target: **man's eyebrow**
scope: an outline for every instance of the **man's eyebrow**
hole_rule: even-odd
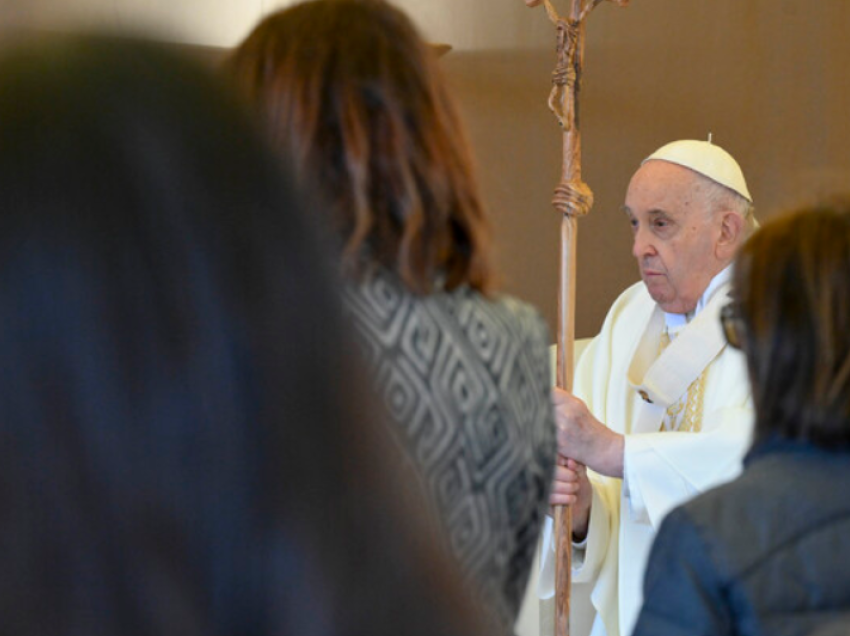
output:
[[[663,209],[657,208],[653,208],[648,211],[648,216],[664,216],[670,218],[673,216],[669,212]]]
[[[664,216],[672,219],[672,215],[667,211],[663,209],[657,208],[653,208],[647,211],[647,215],[652,216]],[[626,205],[622,205],[620,209],[625,215],[633,216],[632,210]]]

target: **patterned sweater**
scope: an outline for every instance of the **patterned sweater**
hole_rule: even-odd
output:
[[[467,288],[418,296],[406,289],[394,275],[379,271],[361,283],[350,283],[345,292],[345,303],[356,326],[378,392],[426,492],[447,547],[459,562],[473,593],[507,633],[511,632],[519,611],[545,510],[556,454],[555,426],[551,403],[547,329],[538,313],[528,305],[508,297],[489,298]]]

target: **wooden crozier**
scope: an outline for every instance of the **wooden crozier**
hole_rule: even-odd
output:
[[[526,5],[533,8],[542,3],[557,32],[557,65],[553,73],[553,85],[548,104],[555,115],[563,131],[563,158],[561,179],[555,190],[552,204],[562,216],[559,271],[556,386],[569,391],[572,389],[574,355],[577,219],[589,213],[593,203],[593,193],[581,177],[581,149],[579,107],[580,86],[583,66],[585,22],[590,12],[605,0],[572,0],[569,17],[560,17],[550,0],[524,0]],[[558,506],[555,511],[556,559],[555,606],[555,636],[569,636],[571,569],[571,512],[569,507]],[[630,0],[609,0],[625,7]]]

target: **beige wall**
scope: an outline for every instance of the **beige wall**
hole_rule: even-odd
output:
[[[607,307],[620,290],[638,278],[630,253],[629,231],[620,211],[627,180],[641,159],[660,144],[679,137],[705,138],[711,130],[715,141],[736,155],[743,167],[762,218],[804,198],[835,190],[850,190],[850,127],[845,122],[850,112],[850,38],[850,2],[836,0],[634,0],[627,9],[603,2],[589,20],[584,87],[581,100],[585,179],[596,192],[596,208],[579,225],[577,336],[589,336],[598,329]],[[548,203],[560,169],[560,133],[546,106],[555,36],[542,8],[527,10],[521,0],[398,0],[431,40],[451,43],[455,49],[441,61],[468,123],[480,167],[481,180],[495,220],[499,260],[506,289],[536,304],[554,325],[555,310],[558,219]],[[109,24],[157,23],[167,38],[226,48],[238,40],[262,14],[285,3],[265,0],[8,0],[0,8],[43,24],[69,9],[85,7]],[[553,0],[565,12],[568,0]]]
[[[42,25],[65,24],[69,21],[156,29],[168,38],[205,46],[231,47],[238,42],[261,16],[276,9],[294,4],[297,0],[0,0],[0,15],[7,19],[12,13]],[[408,13],[428,38],[451,43],[457,49],[521,48],[539,41],[548,26],[542,15],[534,18],[526,13],[521,0],[394,0],[395,4]]]
[[[596,204],[590,216],[579,221],[577,336],[591,335],[598,329],[607,306],[638,275],[630,255],[630,234],[620,210],[627,181],[641,159],[659,145],[679,137],[704,138],[710,130],[716,142],[730,150],[744,167],[761,219],[799,201],[836,190],[850,191],[850,45],[850,3],[791,0],[634,0],[626,10],[605,3],[592,15],[588,27],[585,75],[581,105],[585,179],[596,192]],[[560,147],[559,131],[544,104],[548,93],[548,75],[554,64],[551,39],[534,49],[454,51],[443,62],[460,98],[480,160],[484,187],[497,221],[501,262],[508,289],[538,304],[554,325],[558,220],[548,204],[559,173]],[[538,8],[519,19],[536,20],[543,15]]]

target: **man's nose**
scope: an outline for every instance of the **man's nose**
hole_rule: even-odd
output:
[[[633,246],[633,255],[636,259],[640,259],[646,256],[650,256],[655,253],[655,249],[651,239],[651,235],[647,231],[642,228],[638,228],[634,233]]]

